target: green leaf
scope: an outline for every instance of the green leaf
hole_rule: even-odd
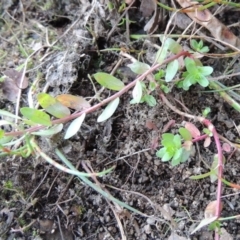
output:
[[[151,95],[146,94],[146,96],[145,94],[143,99],[145,103],[146,102],[150,107],[152,107],[156,106],[157,102],[155,98]]]
[[[181,161],[182,163],[188,160],[191,154],[191,150],[187,151],[187,150],[183,148],[181,159]]]
[[[194,73],[198,72],[196,65],[196,64],[193,59],[192,59],[188,57],[184,59],[185,65],[188,73],[189,72],[191,74],[196,74]]]
[[[173,157],[173,153],[172,152],[168,152],[166,151],[161,160],[164,162],[168,161]]]
[[[203,76],[199,78],[198,77],[197,81],[202,87],[206,87],[210,84],[209,83],[208,79]]]
[[[73,120],[71,124],[69,126],[64,137],[64,139],[68,139],[75,135],[79,130],[85,118],[86,114],[87,113],[83,113],[81,116]]]
[[[154,76],[155,80],[157,81],[161,80],[161,77],[162,79],[165,75],[165,71],[162,69],[160,69]]]
[[[99,72],[93,75],[97,82],[102,86],[108,89],[118,91],[124,88],[125,85],[124,84],[122,81],[111,75],[103,72]]]
[[[177,150],[174,155],[171,162],[172,166],[176,166],[176,165],[180,164],[181,160],[181,158],[183,150],[182,148],[181,148]]]
[[[5,144],[10,142],[13,138],[13,136],[4,136],[0,138],[0,145],[5,145]]]
[[[62,118],[70,115],[71,113],[69,109],[70,108],[68,108],[62,104],[57,100],[48,94],[44,93],[41,93],[37,95],[37,97],[38,101],[41,107],[45,109],[46,111],[47,112],[57,118]]]
[[[189,179],[196,180],[202,179],[210,176],[211,174],[211,172],[207,172],[207,173],[197,175],[191,176],[190,175]]]
[[[200,50],[201,53],[205,53],[209,52],[210,48],[209,50],[209,47],[205,46]]]
[[[176,148],[181,148],[182,142],[181,144],[181,139],[180,135],[176,134],[175,136],[174,134],[173,142]]]
[[[45,109],[50,106],[54,104],[55,102],[56,104],[56,102],[55,98],[50,95],[46,93],[40,93],[37,95],[37,99],[41,107]]]
[[[28,107],[24,107],[20,109],[21,114],[28,119],[35,123],[40,124],[46,126],[51,126],[52,124],[50,118],[50,116],[44,112],[36,109],[33,109]]]
[[[160,158],[162,158],[166,152],[168,150],[165,148],[166,147],[162,148],[156,152],[156,156]]]
[[[63,127],[63,124],[57,124],[59,125],[54,125],[54,126],[50,128],[45,130],[41,130],[37,132],[36,132],[31,133],[34,135],[43,136],[51,136],[57,134],[57,133],[62,131]]]
[[[0,138],[3,138],[5,134],[5,131],[1,129],[0,130]]]
[[[170,51],[174,54],[177,54],[182,51],[182,46],[176,41],[172,39],[169,38],[167,39],[169,43],[169,47],[168,47]]]
[[[151,81],[149,84],[148,90],[149,89],[150,91],[154,91],[155,90],[157,86],[156,82]]]
[[[192,49],[197,50],[198,48],[198,43],[195,39],[191,39],[193,40],[190,40],[190,45]]]
[[[198,67],[199,71],[202,75],[207,76],[211,74],[212,74],[213,70],[213,68],[209,66],[205,66],[201,67]]]
[[[135,86],[132,92],[133,99],[132,99],[130,103],[132,104],[139,103],[140,103],[142,96],[142,86],[140,81],[137,81]]]
[[[169,94],[170,90],[167,86],[163,85],[160,86],[163,92],[167,94],[168,92]]]
[[[207,115],[211,112],[211,108],[209,107],[208,107],[204,109],[202,113],[203,116],[206,117],[207,117]]]
[[[165,147],[169,147],[169,146],[171,147],[173,142],[174,136],[173,134],[169,133],[166,133],[162,134],[162,139],[161,144]]]
[[[133,72],[140,75],[141,74],[145,73],[146,71],[150,69],[150,66],[148,64],[137,61],[135,62],[134,62],[130,64],[127,65],[131,70]]]
[[[47,112],[57,118],[62,118],[70,115],[71,113],[69,109],[70,108],[68,108],[60,103],[60,102],[57,101],[56,103],[50,106],[45,109],[46,111]]]
[[[107,105],[107,106],[99,117],[98,116],[97,122],[102,122],[108,119],[113,115],[117,108],[119,104],[120,99],[118,98],[115,99]]]
[[[164,61],[168,53],[168,49],[169,45],[170,42],[166,39],[163,43],[163,44],[158,51],[156,55],[156,61],[160,64]]]
[[[188,90],[189,88],[192,84],[191,79],[192,81],[193,77],[191,74],[188,74],[184,80],[183,79],[182,86],[184,90]]]
[[[4,110],[0,110],[0,115],[1,115],[9,117],[16,119],[21,119],[21,118],[9,112]]]
[[[218,178],[217,175],[218,177],[218,168],[217,170],[218,162],[218,155],[216,154],[214,155],[214,159],[213,161],[210,169],[211,169],[210,173],[211,173],[210,175],[211,183],[215,182]]]
[[[218,216],[213,216],[215,217],[206,218],[202,220],[201,221],[199,225],[190,233],[193,234],[197,231],[201,229],[203,227],[213,222],[218,219]]]
[[[165,79],[167,83],[168,82],[172,81],[172,80],[175,76],[178,70],[179,64],[177,59],[173,60],[175,61],[171,61],[167,66]]]
[[[179,131],[180,134],[185,141],[192,140],[192,136],[190,132],[191,131],[189,131],[185,128],[180,128]]]

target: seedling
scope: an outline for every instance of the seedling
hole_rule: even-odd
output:
[[[209,52],[209,48],[208,47],[203,45],[203,41],[201,39],[198,43],[195,39],[192,39],[190,42],[190,44],[193,50],[195,50],[197,52],[201,53],[205,53]]]
[[[186,161],[189,157],[191,153],[191,149],[192,145],[191,141],[192,137],[190,132],[185,128],[180,128],[179,131],[180,135],[178,134],[175,135],[170,133],[166,133],[162,135],[162,139],[161,144],[163,147],[155,154],[164,162],[172,160],[171,161],[172,166],[175,166]]]
[[[200,62],[195,61],[192,59],[188,57],[184,59],[184,61],[186,68],[187,71],[183,73],[184,80],[179,82],[178,85],[178,87],[180,87],[184,89],[185,90],[189,90],[189,88],[190,86],[195,84],[198,83],[203,87],[207,87],[209,84],[209,80],[206,78],[213,72],[213,68],[208,66],[202,66],[201,67]]]

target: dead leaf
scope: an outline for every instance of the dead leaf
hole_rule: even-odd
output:
[[[210,202],[207,206],[204,212],[204,216],[206,220],[207,219],[209,218],[209,219],[215,216],[216,216],[216,212],[217,200]],[[223,207],[222,201],[220,205],[221,211]]]
[[[2,90],[5,97],[7,99],[13,102],[16,102],[17,98],[18,95],[20,90],[23,89],[27,88],[28,84],[28,80],[25,76],[23,79],[23,81],[22,82],[22,77],[23,71],[19,72],[14,69],[10,69],[3,72],[6,77],[2,85]]]
[[[18,88],[24,89],[28,87],[28,80],[24,75],[23,82],[22,79],[23,71],[20,71],[20,72],[14,69],[8,69],[3,72],[3,74],[9,78],[15,83]]]
[[[56,97],[56,101],[57,100],[62,104],[67,107],[70,108],[74,109],[78,111],[86,109],[91,107],[91,106],[88,101],[86,101],[83,97],[79,96],[75,96],[70,94],[61,94]]]
[[[161,11],[160,10],[157,5],[156,1],[152,0],[150,0],[152,1],[147,0],[149,6],[151,1],[151,6],[150,11],[147,7],[147,12],[145,9],[143,13],[145,14],[149,14],[149,13],[151,10],[152,6],[154,6],[154,13],[152,17],[147,23],[144,28],[144,32],[145,30],[148,34],[152,34],[158,29],[160,21],[161,21],[162,17]]]
[[[187,0],[177,0],[177,1],[181,6],[183,8],[188,9],[187,14],[192,20],[208,29],[212,35],[213,36],[217,39],[227,43],[239,49],[240,49],[240,39],[233,34],[230,30],[215,17],[213,16],[211,12],[207,9],[200,11],[198,9],[203,6],[198,4],[200,3]]]
[[[141,3],[140,7],[140,11],[142,12],[143,17],[147,17],[151,16],[151,15],[155,9],[156,7],[156,2],[153,0],[142,0]]]

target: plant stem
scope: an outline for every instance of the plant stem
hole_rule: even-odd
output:
[[[222,184],[223,166],[223,158],[222,149],[220,143],[218,134],[214,126],[209,120],[202,117],[198,117],[190,114],[185,113],[179,110],[169,102],[163,93],[164,92],[160,92],[160,96],[163,102],[171,109],[175,112],[182,116],[196,120],[200,121],[202,123],[206,126],[207,126],[210,131],[212,132],[215,142],[217,148],[218,158],[218,178],[217,195],[216,214],[216,215],[219,219],[221,212],[221,198],[222,188]],[[218,239],[218,235],[216,231],[216,239]]]
[[[221,97],[231,106],[236,110],[239,112],[240,112],[240,106],[233,98],[228,95],[224,89],[223,89],[214,81],[210,81],[209,83],[209,87],[213,89],[218,90]]]
[[[76,118],[80,116],[84,113],[90,113],[95,111],[101,107],[112,101],[118,97],[122,95],[130,89],[134,87],[137,81],[140,81],[144,79],[147,75],[151,73],[157,69],[161,66],[166,64],[182,56],[190,56],[190,53],[186,51],[182,51],[182,52],[170,57],[160,64],[156,64],[153,66],[148,70],[133,81],[127,85],[121,90],[108,98],[104,99],[103,101],[91,107],[80,112],[74,113],[72,115],[59,119],[54,120],[53,119],[52,124],[58,124],[67,122]],[[45,126],[35,126],[22,131],[15,131],[7,133],[5,133],[5,136],[18,136],[27,133],[35,132],[40,130],[46,128]]]

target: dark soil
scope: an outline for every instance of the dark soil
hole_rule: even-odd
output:
[[[107,190],[116,198],[142,212],[146,217],[120,208],[75,177],[59,170],[37,155],[26,158],[15,156],[7,156],[0,158],[0,177],[1,181],[0,206],[0,239],[33,239],[38,240],[69,239],[122,239],[117,218],[121,221],[126,239],[154,240],[169,239],[214,239],[214,233],[205,227],[193,235],[189,235],[204,217],[204,211],[208,203],[216,199],[216,182],[211,183],[210,178],[199,180],[190,180],[190,176],[208,172],[216,150],[214,143],[205,149],[202,142],[195,145],[195,150],[188,161],[175,167],[156,158],[156,150],[151,147],[156,141],[159,149],[163,131],[168,123],[174,119],[175,124],[166,131],[176,133],[184,121],[189,121],[170,110],[160,99],[157,90],[154,94],[158,104],[154,107],[150,107],[145,104],[130,105],[131,90],[121,97],[120,104],[112,118],[102,123],[97,123],[97,118],[103,109],[87,115],[81,130],[73,137],[68,140],[63,139],[64,135],[69,123],[64,124],[64,131],[50,138],[38,137],[37,141],[42,150],[55,160],[62,164],[55,152],[56,148],[60,149],[69,160],[80,172],[85,172],[87,168],[97,172],[114,167],[112,172],[102,177],[97,178],[103,189]],[[110,73],[114,68],[121,57],[118,51],[100,51],[109,48],[123,48],[134,57],[150,64],[150,49],[143,40],[129,41],[124,24],[116,28],[108,40],[107,35],[120,16],[116,11],[109,12],[105,1],[52,1],[33,1],[3,1],[0,5],[1,16],[0,21],[0,41],[1,71],[19,67],[26,59],[19,44],[30,54],[38,46],[46,45],[43,49],[33,56],[29,62],[26,74],[31,84],[39,77],[35,95],[43,90],[48,82],[47,92],[54,96],[64,93],[82,96],[88,100],[96,94],[88,76],[100,71]],[[167,96],[170,102],[183,112],[188,108],[191,114],[199,116],[206,107],[211,107],[211,112],[208,116],[220,134],[233,143],[239,139],[240,114],[221,99],[218,93],[203,92],[203,88],[194,85],[188,92],[174,88]],[[223,185],[223,217],[236,215],[240,212],[239,192]],[[226,163],[224,169],[224,177],[230,181],[239,184],[240,157],[238,151],[225,153]],[[130,34],[142,33],[147,20],[139,10],[140,2],[136,1],[135,5],[128,13],[130,21]],[[215,68],[213,76],[225,75],[226,66],[230,65],[230,70],[238,64],[238,59],[234,57],[235,65],[231,65],[233,59],[210,59],[206,57],[202,60]],[[222,239],[240,239],[239,219],[222,222]],[[221,14],[226,24],[234,24],[240,12],[226,9]],[[119,67],[123,71],[124,77],[119,75],[126,84],[134,79],[135,75],[128,75],[126,65],[131,62],[125,59]],[[14,113],[16,104],[11,102],[2,94],[0,108]],[[20,107],[28,105],[28,88],[22,92]],[[164,19],[157,33],[164,33],[169,16],[165,12]],[[223,83],[230,86],[237,84],[239,79],[233,77]],[[212,53],[221,53],[216,47],[206,42]],[[150,121],[155,124],[157,130],[150,130],[145,124]],[[101,100],[107,98],[112,92],[105,89],[101,96]],[[58,42],[52,47],[47,46],[46,39],[51,44],[59,38]],[[204,129],[201,124],[195,123],[199,130]],[[150,41],[160,44],[158,40],[149,38]],[[97,90],[102,88],[93,80]],[[184,40],[182,44],[189,45],[189,40]],[[182,30],[177,27],[176,32],[180,34]],[[96,98],[91,104],[98,103]],[[140,56],[140,51],[146,52]],[[239,29],[234,33],[239,34]]]

